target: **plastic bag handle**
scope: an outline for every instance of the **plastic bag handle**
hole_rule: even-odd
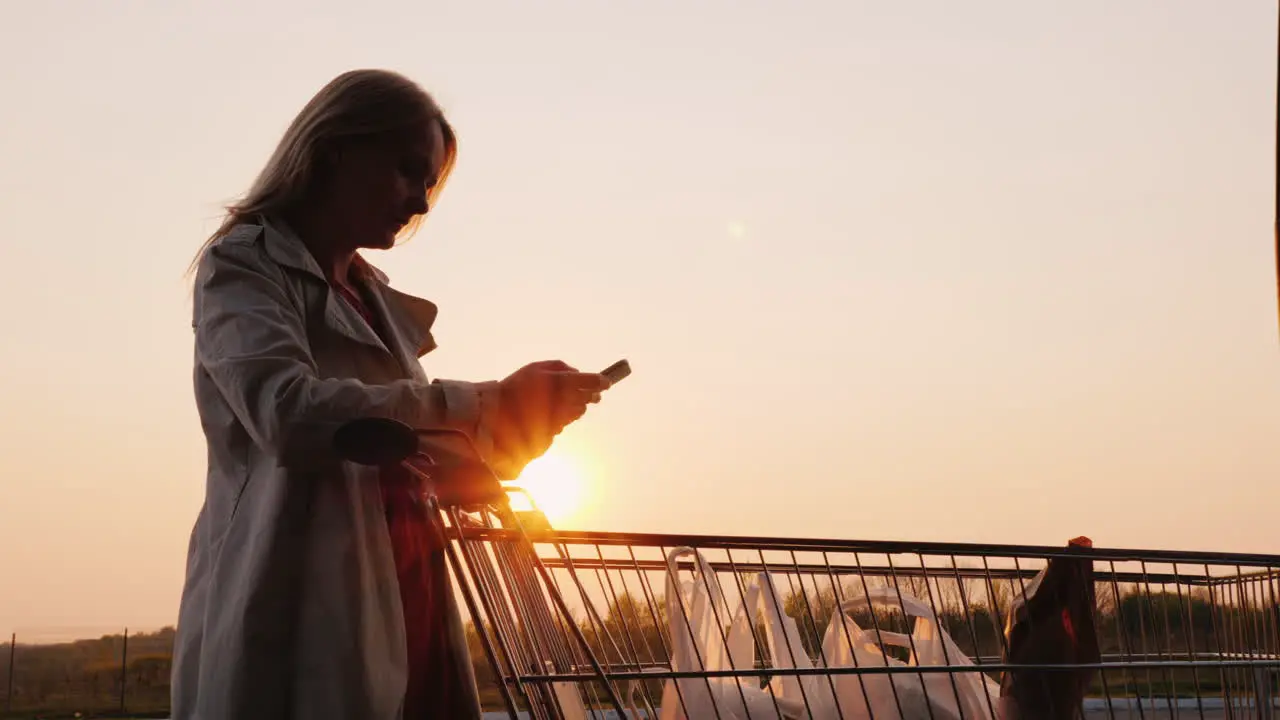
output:
[[[873,609],[875,605],[899,607],[908,614],[936,622],[937,618],[932,608],[916,598],[888,587],[870,588],[868,593],[854,595],[840,604],[840,611],[847,614],[856,609],[866,608]]]
[[[676,563],[677,559],[683,556],[692,555],[695,559],[697,573],[710,577],[714,577],[714,570],[701,552],[689,546],[681,546],[673,549],[667,554],[666,562],[668,573],[672,576],[678,578],[679,570]]]
[[[913,650],[910,637],[906,634],[890,631],[877,631],[863,629],[856,637],[858,639],[864,639],[869,642],[875,643],[881,646],[890,646]]]

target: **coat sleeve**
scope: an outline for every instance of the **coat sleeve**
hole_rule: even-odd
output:
[[[486,405],[493,405],[497,384],[454,381],[429,383],[408,379],[375,385],[352,379],[320,377],[306,337],[305,319],[287,291],[282,271],[264,257],[261,247],[250,243],[222,242],[210,247],[198,270],[194,299],[194,325],[197,369],[207,373],[253,441],[287,467],[309,466],[336,460],[331,445],[334,432],[346,421],[369,416],[392,418],[416,428],[453,427],[477,438]]]

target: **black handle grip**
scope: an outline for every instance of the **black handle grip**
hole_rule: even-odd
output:
[[[347,422],[335,432],[333,440],[334,448],[338,455],[345,460],[363,465],[383,467],[397,465],[418,452],[418,437],[416,432],[404,423],[388,418],[366,417]]]
[[[381,467],[395,466],[420,453],[420,439],[448,437],[461,439],[466,448],[474,457],[467,457],[441,448],[421,457],[427,461],[428,472],[435,481],[437,499],[444,505],[479,505],[498,502],[506,496],[497,476],[481,458],[470,437],[462,431],[446,428],[416,430],[394,419],[369,417],[353,420],[340,427],[334,436],[335,451],[345,460],[363,465]]]

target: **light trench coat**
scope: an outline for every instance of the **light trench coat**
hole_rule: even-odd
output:
[[[194,294],[195,396],[208,447],[206,496],[191,533],[174,653],[172,712],[173,720],[399,720],[406,686],[407,662],[403,611],[376,471],[337,460],[331,448],[331,433],[345,421],[362,416],[391,417],[415,427],[452,427],[471,433],[485,455],[489,444],[483,430],[496,406],[497,383],[428,380],[418,359],[436,346],[430,331],[438,310],[431,302],[396,291],[371,267],[372,311],[384,319],[393,347],[387,347],[359,314],[330,289],[316,261],[295,234],[281,221],[264,219],[258,224],[240,224],[214,243],[198,265]],[[461,619],[451,589],[445,592],[455,657],[476,692]],[[479,700],[466,716],[479,717]]]

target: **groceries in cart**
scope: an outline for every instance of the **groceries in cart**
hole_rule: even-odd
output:
[[[660,716],[664,720],[693,720],[716,717],[726,720],[828,718],[862,720],[994,718],[1000,686],[981,673],[875,672],[877,668],[895,669],[933,665],[974,665],[944,630],[928,604],[887,586],[858,590],[841,602],[822,636],[816,665],[804,648],[795,619],[786,614],[770,574],[754,575],[740,607],[729,615],[715,573],[699,552],[681,547],[668,556],[667,615],[671,624],[673,672],[701,673],[739,670],[756,666],[754,627],[762,625],[765,633],[760,643],[776,669],[795,670],[805,674],[776,674],[762,687],[755,677],[694,677],[666,682]],[[861,627],[853,617],[861,611],[876,611],[891,607],[915,619],[913,632],[906,634]],[[696,567],[692,581],[676,582],[675,561],[686,554],[695,556]],[[815,668],[866,668],[872,672],[816,673]],[[885,651],[891,647],[904,649],[911,658],[905,662]],[[719,629],[722,617],[733,617],[727,633]]]
[[[1021,720],[1077,717],[1092,671],[1013,671],[998,684],[953,641],[929,602],[903,592],[897,584],[878,586],[854,583],[829,620],[813,658],[805,648],[795,619],[787,613],[770,573],[755,573],[745,582],[739,607],[730,608],[716,571],[700,552],[683,546],[667,555],[666,615],[672,640],[671,671],[689,675],[665,682],[660,709],[661,720],[766,718],[771,720],[844,718],[850,720]],[[1098,643],[1093,624],[1092,562],[1086,558],[1052,558],[1012,603],[1004,663],[1044,665],[1099,662]],[[875,618],[893,613],[911,619],[909,634],[881,629]],[[730,673],[766,664],[771,668],[793,672],[775,674],[763,685],[757,673],[735,676]],[[694,570],[689,580],[679,580],[678,560],[692,557]],[[1070,547],[1089,547],[1088,539],[1072,540]],[[969,670],[929,671],[930,666]]]
[[[1024,591],[1012,604],[1006,628],[1006,663],[1017,665],[1093,664],[1100,663],[1101,655],[1094,620],[1095,602],[1093,562],[1084,557],[1056,557],[1049,559],[1047,566],[1028,583]],[[1077,717],[1081,703],[1095,675],[1094,668],[1075,670],[1049,670],[1015,669],[1005,673],[1001,687],[1001,720],[1065,720]],[[1068,547],[1088,548],[1093,546],[1089,538],[1081,537],[1071,540]]]

